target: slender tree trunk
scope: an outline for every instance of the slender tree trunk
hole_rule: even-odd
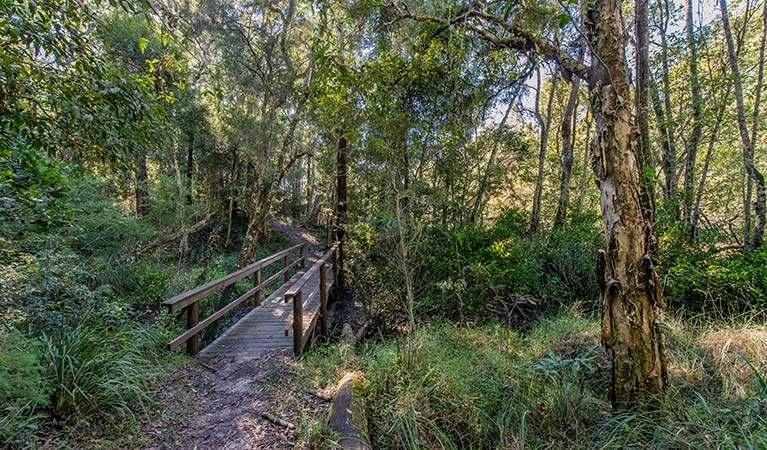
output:
[[[185,188],[186,192],[186,201],[188,205],[192,205],[192,187],[194,164],[194,133],[190,137],[187,150],[186,173],[186,184]]]
[[[672,184],[675,177],[675,163],[671,158],[671,152],[669,142],[668,130],[667,128],[665,114],[656,83],[651,81],[651,91],[653,108],[656,119],[661,149],[661,162],[665,180],[665,185],[663,191],[663,199],[667,201],[673,199],[673,189]]]
[[[658,116],[658,122],[666,129],[664,142],[663,167],[666,184],[665,194],[666,200],[675,200],[678,185],[677,166],[676,132],[671,103],[671,93],[669,75],[669,64],[667,34],[670,13],[668,6],[668,0],[658,0],[658,6],[660,27],[662,72],[663,96],[663,106],[658,102],[660,110],[665,108],[665,112]],[[675,205],[672,211],[674,220],[678,218],[678,209]]]
[[[470,218],[471,223],[476,223],[482,216],[485,203],[484,200],[490,173],[494,164],[499,144],[496,143],[492,148],[488,163],[483,174],[473,206]],[[496,134],[499,137],[507,121],[513,106],[513,103],[509,103],[503,118],[498,126]]]
[[[738,128],[741,136],[744,164],[746,171],[754,184],[756,192],[754,229],[750,244],[755,248],[762,245],[763,240],[765,221],[765,204],[767,199],[764,176],[758,171],[754,163],[754,149],[752,140],[747,126],[741,79],[735,46],[729,21],[726,0],[719,0],[722,17],[722,23],[727,43],[729,64],[731,68],[736,99]],[[762,49],[762,59],[764,54]]]
[[[686,0],[686,34],[688,53],[692,109],[692,132],[687,142],[686,151],[684,179],[684,220],[691,224],[694,195],[695,169],[698,147],[702,131],[702,101],[697,62],[697,47],[692,8],[692,0]]]
[[[233,221],[234,207],[236,191],[237,171],[237,149],[233,144],[231,147],[231,164],[229,174],[228,200],[227,225],[225,248],[229,249],[230,243]]]
[[[346,231],[348,206],[347,199],[347,140],[342,129],[337,144],[336,167],[336,210],[335,239],[340,243],[338,260],[339,264],[338,280],[339,286],[344,287],[344,278],[343,273],[345,250],[344,246]],[[399,207],[399,199],[397,204]]]
[[[650,248],[654,252],[656,248],[652,231],[655,223],[654,167],[650,140],[649,117],[649,97],[650,83],[649,50],[648,9],[648,0],[636,0],[635,32],[636,36],[636,89],[635,102],[637,126],[639,131],[637,145],[637,154],[639,174],[640,201],[642,206],[643,216],[650,229]]]
[[[586,130],[584,150],[580,177],[578,187],[578,200],[576,210],[579,215],[583,212],[584,198],[585,200],[589,161],[589,156],[591,153],[591,142],[590,144],[592,122],[591,115],[587,109]]]
[[[615,408],[640,408],[647,404],[658,405],[667,385],[667,376],[662,340],[656,311],[663,306],[661,285],[652,264],[649,235],[651,231],[649,224],[644,218],[640,201],[636,155],[637,133],[632,129],[631,98],[627,64],[624,58],[625,41],[619,0],[595,0],[588,4],[587,34],[592,54],[592,65],[589,80],[592,111],[596,126],[596,140],[592,162],[600,190],[600,202],[605,234],[605,248],[600,251],[597,276],[603,301],[602,342],[612,359],[610,398]]]
[[[714,126],[711,131],[701,176],[698,186],[693,211],[691,218],[691,233],[690,238],[692,242],[695,238],[697,233],[697,226],[700,215],[700,208],[706,180],[714,146],[716,142],[722,119],[725,111],[730,90],[728,88],[722,100],[722,103],[717,114]]]
[[[141,146],[138,150],[136,158],[136,176],[135,199],[136,215],[140,218],[145,216],[147,212],[146,198],[147,194],[147,183],[148,175],[146,157],[146,152]]]
[[[756,143],[758,139],[758,129],[762,86],[763,88],[765,57],[765,48],[767,45],[767,2],[763,2],[762,19],[762,30],[758,63],[758,70],[757,83],[754,94],[755,98],[752,116],[751,141],[752,150],[756,147]],[[751,204],[753,192],[754,179],[749,175],[747,182],[747,188],[744,211],[745,221],[744,225],[745,230],[744,243],[749,243],[751,223]],[[755,247],[761,245],[763,239],[764,215],[765,204],[762,204],[762,228],[759,232],[755,227],[751,243]],[[744,245],[744,249],[748,252],[748,245]],[[757,184],[757,202],[759,192]],[[739,44],[736,53],[739,51]],[[764,191],[764,182],[762,182],[763,188]],[[756,209],[759,210],[758,204]]]
[[[574,122],[576,107],[580,86],[580,78],[573,77],[568,99],[563,114],[561,126],[562,160],[562,168],[560,186],[559,202],[553,226],[556,228],[561,228],[565,226],[567,217],[567,210],[569,206],[570,190],[570,181],[574,156],[573,150]],[[579,62],[582,62],[584,52],[582,48],[579,51]]]
[[[556,87],[556,78],[552,78],[552,84],[547,104],[546,117],[542,120],[540,112],[540,97],[543,87],[539,70],[537,73],[538,80],[536,98],[536,113],[540,126],[539,154],[538,161],[538,169],[534,194],[534,199],[531,217],[531,224],[530,229],[532,233],[538,232],[540,226],[541,212],[541,201],[543,186],[545,157],[548,145],[549,133],[552,116],[552,105]]]

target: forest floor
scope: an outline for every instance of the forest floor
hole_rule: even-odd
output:
[[[171,376],[172,380],[157,394],[161,408],[169,412],[150,425],[149,433],[155,436],[147,449],[172,449],[185,448],[208,449],[272,449],[295,448],[297,443],[306,441],[328,410],[327,396],[310,391],[295,375],[300,369],[300,363],[293,358],[291,350],[277,350],[256,358],[234,358],[194,359]],[[306,230],[281,221],[271,221],[272,230],[285,234],[293,245],[303,243],[307,245],[306,254],[318,254],[322,249],[322,244]],[[330,311],[331,329],[338,329],[346,314],[359,318],[360,305],[352,298],[334,303]]]

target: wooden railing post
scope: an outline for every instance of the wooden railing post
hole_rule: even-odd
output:
[[[293,297],[293,339],[294,355],[298,356],[302,353],[303,347],[303,308],[301,291],[299,290]]]
[[[341,291],[339,283],[339,275],[338,252],[337,247],[332,257],[333,263],[333,279],[335,290],[334,296],[335,300],[333,301],[339,301],[340,299]]]
[[[299,258],[301,262],[300,262],[299,266],[300,268],[304,268],[305,266],[305,258],[304,260],[305,252],[305,245],[302,245],[302,246],[299,251]]]
[[[198,324],[199,317],[198,302],[194,302],[186,307],[187,311],[187,329],[190,329],[194,327]],[[199,350],[199,334],[196,334],[187,341],[186,347],[186,351],[189,356],[193,356],[197,354]]]
[[[258,269],[254,274],[253,282],[253,286],[254,288],[258,287],[261,283],[261,269]],[[261,301],[261,293],[260,288],[254,295],[254,307],[260,305]]]
[[[287,268],[289,264],[289,255],[285,255],[283,258],[283,268]],[[288,283],[290,276],[289,277],[289,272],[287,269],[284,274],[284,283]]]
[[[323,337],[327,337],[327,327],[328,323],[327,304],[326,276],[326,267],[324,261],[320,267],[320,307],[321,323],[320,321],[321,328],[320,330]]]

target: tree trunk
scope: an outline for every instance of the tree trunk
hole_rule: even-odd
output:
[[[700,207],[706,180],[714,146],[716,142],[722,119],[726,108],[730,90],[728,87],[727,91],[722,99],[722,103],[717,114],[715,122],[710,135],[708,146],[705,157],[704,164],[695,199],[695,203],[691,217],[690,241],[694,241],[697,233],[697,226],[700,215]]]
[[[554,228],[561,228],[565,226],[570,194],[570,181],[574,157],[573,150],[574,143],[571,137],[575,135],[574,130],[574,124],[576,105],[578,98],[580,86],[580,78],[573,76],[569,95],[563,115],[561,126],[562,158],[562,170],[561,175],[559,201],[554,223]],[[583,58],[583,49],[579,50],[579,61],[582,62]]]
[[[338,262],[339,266],[338,273],[338,283],[340,287],[344,287],[344,277],[343,272],[345,251],[344,244],[346,231],[347,211],[348,207],[347,200],[347,140],[342,131],[337,143],[337,152],[336,167],[337,171],[336,178],[336,212],[335,239],[340,243],[339,246]]]
[[[668,1],[658,0],[658,9],[660,17],[661,58],[662,62],[663,106],[658,101],[658,107],[662,112],[665,106],[665,111],[658,116],[659,126],[665,127],[666,132],[660,135],[664,142],[663,167],[665,178],[665,194],[666,200],[675,200],[678,182],[677,171],[677,157],[675,123],[673,119],[669,73],[667,30],[670,13],[668,9]],[[678,209],[675,205],[673,211],[673,219],[678,219]]]
[[[145,216],[147,212],[146,198],[147,194],[147,183],[148,175],[146,157],[146,152],[143,148],[139,147],[136,158],[136,175],[135,198],[136,215],[140,218]]]
[[[695,170],[697,152],[702,130],[702,99],[697,64],[697,46],[693,19],[692,0],[686,0],[686,34],[688,49],[688,53],[692,109],[692,131],[686,147],[685,169],[684,176],[684,220],[690,224],[692,213],[694,194]]]
[[[484,199],[489,178],[489,174],[493,167],[499,144],[496,142],[492,148],[488,163],[483,174],[473,206],[470,218],[471,223],[475,224],[482,216],[485,204]],[[507,121],[513,106],[513,103],[509,103],[503,118],[498,126],[496,134],[499,139],[500,135]]]
[[[758,63],[758,70],[757,83],[754,94],[755,98],[752,116],[751,140],[752,150],[756,147],[761,99],[761,93],[763,85],[764,76],[765,54],[765,46],[767,46],[767,2],[763,2],[762,19],[762,30]],[[750,176],[747,183],[746,207],[746,230],[744,243],[749,241],[750,217],[750,203],[751,201],[754,181]],[[761,245],[763,238],[764,222],[765,220],[764,213],[765,206],[762,202],[762,211],[761,215],[762,227],[759,232],[755,227],[753,238],[751,244],[755,247]],[[757,183],[757,202],[759,192]],[[764,192],[764,180],[762,183],[762,189]],[[748,246],[746,244],[743,249],[748,250]],[[758,204],[756,209],[759,210]]]
[[[752,140],[746,123],[745,108],[743,96],[742,85],[735,46],[731,30],[727,9],[726,0],[719,0],[722,17],[722,23],[727,43],[729,64],[731,68],[736,99],[737,113],[737,121],[742,143],[744,164],[746,171],[753,182],[756,192],[754,229],[750,245],[755,248],[762,245],[765,222],[765,205],[767,198],[765,190],[765,182],[764,177],[756,168],[754,162],[754,149]],[[761,54],[763,59],[763,47]]]
[[[660,406],[660,396],[666,391],[667,379],[661,333],[657,319],[657,309],[663,306],[661,285],[652,264],[649,243],[650,226],[643,216],[640,200],[636,156],[637,133],[632,129],[630,93],[627,64],[624,58],[625,35],[622,31],[621,2],[617,0],[596,0],[588,4],[587,33],[592,54],[592,64],[589,80],[592,112],[596,127],[596,141],[594,146],[593,169],[600,188],[600,204],[604,226],[605,248],[600,251],[597,276],[603,301],[602,342],[612,359],[610,398],[614,408],[640,408],[646,405]]]
[[[655,195],[654,191],[655,173],[650,140],[649,117],[649,95],[650,83],[649,50],[648,9],[648,0],[636,0],[635,26],[636,42],[636,89],[635,100],[636,116],[638,131],[637,153],[639,176],[640,202],[642,206],[643,217],[650,228],[650,247],[653,252],[657,249],[652,231],[655,223]]]
[[[589,163],[588,163],[591,152],[591,142],[590,144],[592,122],[591,115],[587,110],[586,129],[586,135],[581,172],[578,187],[578,199],[576,211],[580,215],[583,211],[583,207],[586,190]]]
[[[185,188],[186,192],[186,201],[188,205],[192,205],[192,183],[193,179],[194,159],[194,134],[191,134],[189,140],[187,151],[186,172],[186,184]]]
[[[552,85],[548,100],[545,120],[541,118],[540,109],[540,98],[543,86],[539,69],[537,73],[538,80],[536,98],[536,116],[540,125],[540,132],[538,169],[535,188],[530,230],[533,233],[538,232],[540,226],[541,210],[541,202],[544,173],[544,167],[545,157],[548,145],[549,131],[551,123],[552,113],[552,104],[556,86],[556,78],[552,78]]]

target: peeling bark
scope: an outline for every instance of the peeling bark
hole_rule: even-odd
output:
[[[661,334],[656,316],[663,303],[661,286],[653,266],[649,245],[650,228],[642,213],[640,198],[636,156],[637,134],[631,125],[631,101],[627,65],[623,55],[626,40],[622,31],[621,2],[614,0],[596,0],[588,6],[587,34],[592,52],[592,65],[589,79],[592,111],[596,127],[596,139],[593,146],[592,166],[600,188],[600,204],[604,226],[605,247],[600,253],[597,275],[603,300],[602,343],[612,358],[610,399],[615,408],[636,408],[645,405],[660,405],[660,396],[666,391],[667,379]]]

